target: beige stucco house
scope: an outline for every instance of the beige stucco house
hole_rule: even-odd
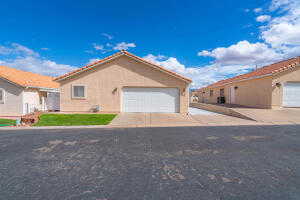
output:
[[[300,57],[296,57],[288,60],[283,61],[260,68],[252,72],[220,81],[198,90],[199,102],[208,103],[218,103],[218,97],[225,97],[225,103],[234,104],[252,107],[263,108],[295,107],[300,107]]]
[[[102,112],[106,113],[133,112],[150,112],[173,113],[187,113],[189,104],[189,86],[191,80],[155,64],[149,62],[128,52],[123,50],[99,61],[54,79],[60,84],[60,108],[62,112]]]
[[[59,110],[59,91],[58,89],[59,85],[55,82],[54,82],[52,77],[40,75],[35,73],[27,72],[4,66],[0,66],[0,116],[21,116],[25,114],[30,113],[37,110]]]

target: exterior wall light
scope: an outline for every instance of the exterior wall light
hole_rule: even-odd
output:
[[[280,87],[281,85],[280,81],[279,83],[278,81],[275,85],[277,86],[275,87]]]
[[[237,90],[238,88],[238,86],[235,86],[234,89]]]

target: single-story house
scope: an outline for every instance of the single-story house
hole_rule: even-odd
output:
[[[219,103],[225,100],[225,103],[234,104],[252,107],[263,108],[295,107],[300,107],[300,57],[296,57],[291,59],[283,61],[260,68],[248,73],[231,78],[219,81],[206,87],[202,88],[198,90],[199,102],[208,103]]]
[[[17,69],[4,66],[0,66],[0,116],[21,116],[25,114],[30,113],[36,110],[59,110],[59,89],[58,91],[59,84],[53,81],[53,77],[45,76],[29,72],[23,71]]]
[[[132,112],[150,112],[173,113],[187,113],[189,105],[189,85],[192,81],[187,78],[155,64],[134,55],[123,50],[119,52],[94,63],[81,68],[56,78],[55,80],[60,84],[60,110],[63,112],[103,112],[107,113]]]

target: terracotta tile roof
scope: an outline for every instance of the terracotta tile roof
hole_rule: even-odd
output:
[[[262,76],[271,75],[282,72],[295,67],[299,65],[300,63],[300,56],[298,57],[297,57],[282,61],[269,65],[262,67],[254,71],[244,74],[223,80],[217,82],[207,86],[199,89],[199,90],[207,88],[212,88],[221,86],[234,82],[241,81],[246,79],[258,77]]]
[[[53,82],[53,77],[46,76],[30,72],[23,71],[5,66],[0,66],[0,78],[6,79],[7,80],[15,84],[25,87],[35,87],[48,88],[52,88],[54,89],[59,88],[59,84],[54,81]]]
[[[192,80],[176,73],[158,65],[150,62],[144,59],[134,55],[124,50],[121,50],[121,51],[114,54],[103,59],[90,64],[78,69],[65,74],[54,79],[55,81],[59,81],[69,77],[71,77],[79,73],[92,69],[98,65],[96,64],[102,64],[109,60],[116,58],[120,56],[125,55],[139,61],[147,64],[159,70],[167,73],[173,76],[181,79],[187,82],[192,82]]]

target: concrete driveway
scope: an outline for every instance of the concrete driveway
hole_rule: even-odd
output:
[[[243,125],[273,125],[296,124],[300,124],[300,109],[296,108],[285,108],[276,110],[266,109],[242,108],[234,108],[235,111],[240,113],[254,120],[248,120],[215,113],[195,108],[190,108],[190,114],[186,115],[175,113],[168,114],[160,113],[121,113],[111,122],[110,126],[123,127],[162,127],[185,126],[220,126]]]
[[[164,113],[120,113],[110,124],[110,126],[115,127],[162,127],[185,126],[206,126],[210,125],[214,126],[219,125],[223,126],[226,125],[259,125],[256,121],[247,120],[229,116],[216,113],[196,108],[189,108],[189,114],[185,114],[171,113],[168,114]],[[269,123],[260,122],[259,124],[267,124]]]
[[[41,199],[46,200],[161,200],[279,200],[300,200],[300,125],[283,125],[278,126],[175,127],[163,128],[99,129],[45,130],[0,131],[0,199],[9,200]]]
[[[290,108],[270,109],[265,109],[245,108],[232,108],[236,111],[255,120],[260,123],[277,124],[300,124],[300,108]]]
[[[112,126],[116,126],[137,127],[156,127],[177,126],[195,126],[200,125],[198,121],[192,118],[188,115],[186,115],[175,113],[169,113],[171,114],[163,113],[121,113],[109,124]]]

